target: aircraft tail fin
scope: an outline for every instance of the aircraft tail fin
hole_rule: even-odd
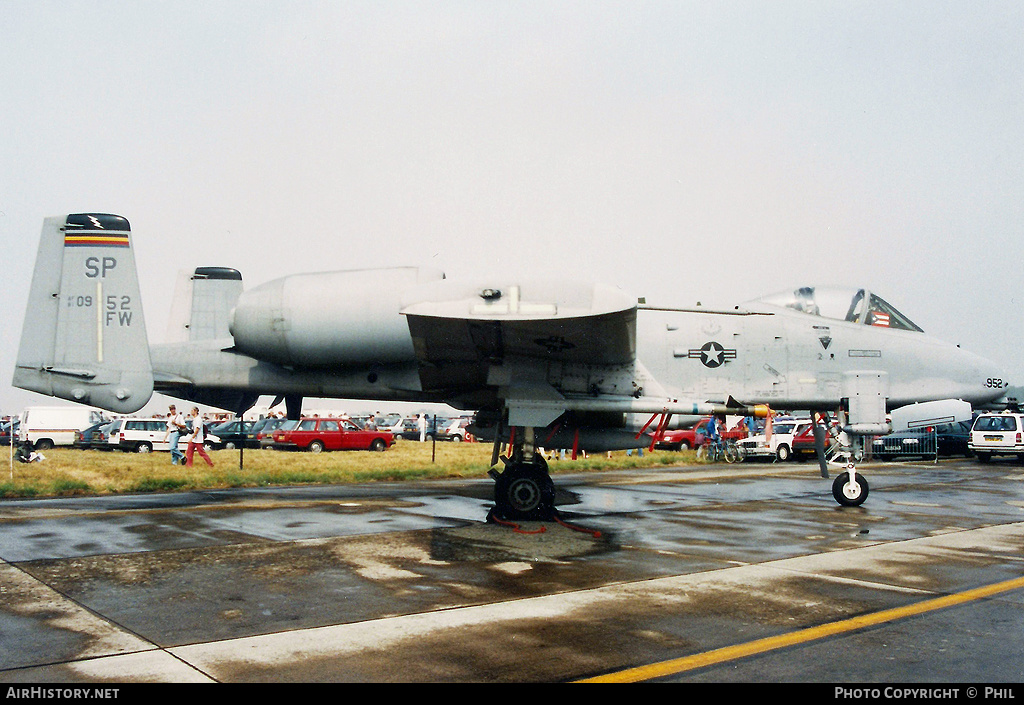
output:
[[[121,413],[131,413],[142,408],[153,394],[153,375],[129,224],[124,217],[105,214],[73,214],[44,220],[13,380],[13,386]]]
[[[242,277],[238,270],[221,267],[198,267],[190,277],[184,272],[177,285],[169,325],[168,342],[194,342],[202,340],[231,339],[229,327],[231,312],[243,290]]]

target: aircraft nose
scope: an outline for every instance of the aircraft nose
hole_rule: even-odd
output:
[[[991,402],[1002,398],[1010,386],[1009,380],[1003,367],[999,364],[983,356],[957,348],[961,382],[971,391],[971,398],[963,397],[965,401],[969,401],[974,405]]]

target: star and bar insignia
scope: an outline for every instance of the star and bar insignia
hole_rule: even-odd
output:
[[[690,349],[688,352],[688,358],[693,359],[700,359],[703,365],[709,368],[716,368],[722,365],[726,360],[736,359],[738,350],[725,348],[717,342],[712,341],[707,343],[698,349]]]

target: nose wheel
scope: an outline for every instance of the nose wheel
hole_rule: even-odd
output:
[[[834,437],[835,442],[830,449],[826,447],[829,434],[827,416],[815,413],[814,418],[814,436],[816,453],[823,479],[829,477],[828,467],[830,463],[841,465],[841,459],[845,460],[845,471],[839,474],[833,482],[832,489],[833,498],[842,506],[857,507],[864,503],[869,493],[869,486],[865,477],[856,472],[856,463],[864,457],[864,435],[854,434],[852,438],[845,432]]]
[[[869,491],[868,483],[865,477],[856,473],[852,468],[840,474],[835,478],[832,488],[833,497],[840,505],[853,507],[860,506],[867,498]]]

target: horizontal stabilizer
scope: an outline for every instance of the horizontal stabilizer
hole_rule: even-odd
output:
[[[120,216],[101,214],[74,214],[63,217],[49,217],[44,221],[13,381],[13,386],[121,413],[131,413],[145,406],[153,391],[153,376],[128,220]]]

